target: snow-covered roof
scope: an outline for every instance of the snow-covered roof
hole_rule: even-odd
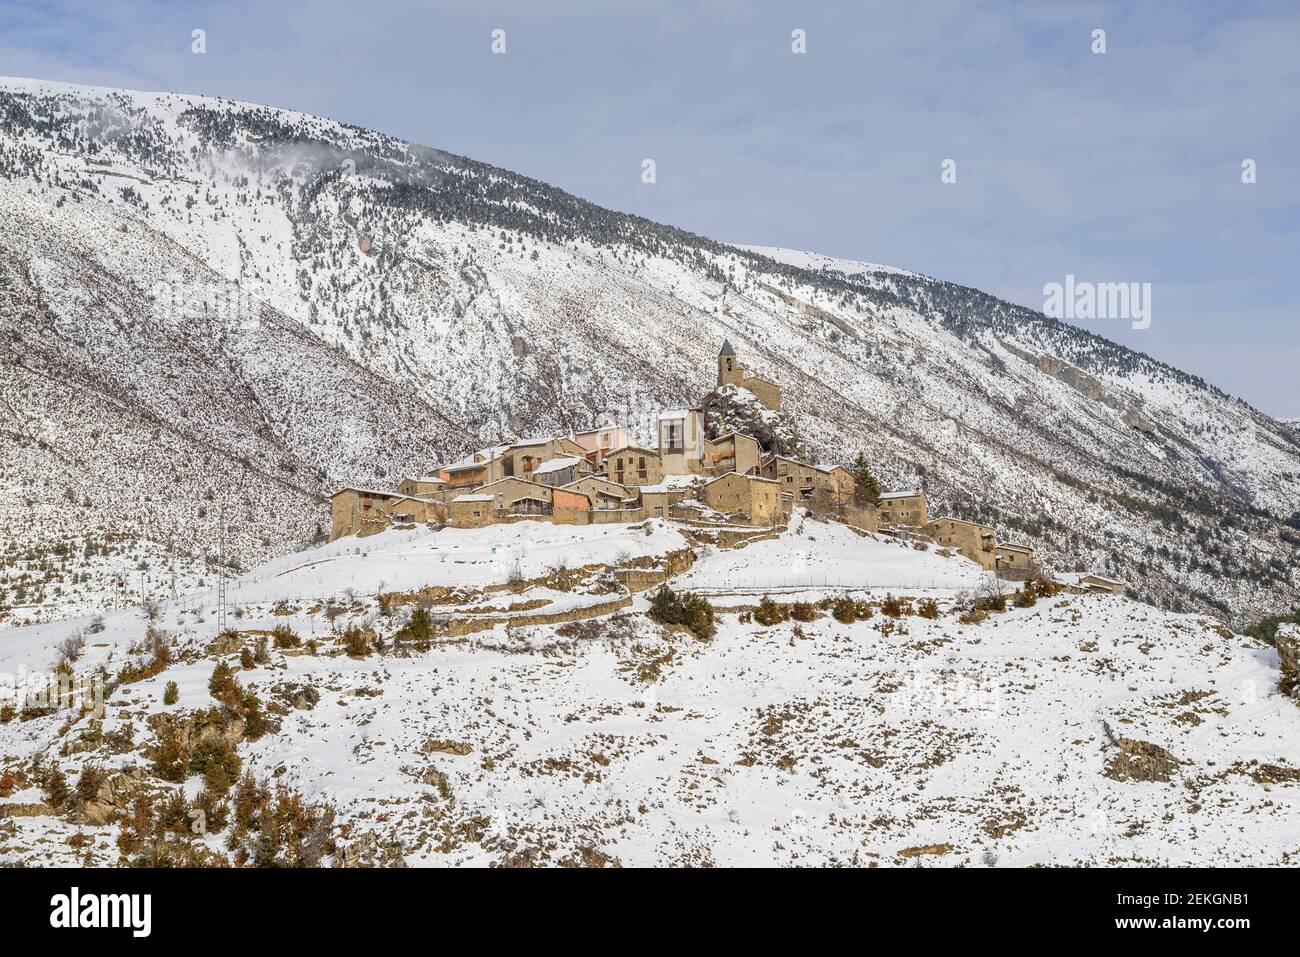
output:
[[[563,470],[577,465],[585,460],[578,457],[562,457],[549,460],[539,465],[531,471],[534,475],[547,474]]]
[[[424,476],[408,476],[403,481],[410,481],[422,483],[445,484],[445,480],[435,475],[428,475]]]
[[[880,499],[896,499],[914,497],[918,496],[922,494],[922,490],[918,489],[907,491],[900,491],[884,492],[880,494]]]
[[[548,444],[557,440],[553,437],[538,437],[530,439],[520,440],[513,443],[513,448],[525,448]]]
[[[493,500],[493,495],[479,494],[464,494],[456,496],[452,501],[455,502],[489,502]]]
[[[641,487],[641,493],[659,493],[673,491],[688,488],[701,481],[701,477],[693,474],[672,474],[663,476],[661,483]]]
[[[388,498],[399,498],[406,497],[399,493],[392,491],[350,486],[343,487],[331,494],[331,498],[346,492],[355,492],[363,494],[383,497]]]
[[[486,467],[487,462],[476,462],[467,460],[449,465],[443,466],[443,470],[449,472],[473,469],[482,469]]]
[[[743,475],[733,470],[716,477],[705,482],[705,486],[715,482],[735,476],[751,481],[764,482],[774,484],[780,484],[777,479],[768,478],[760,476],[747,474]]]
[[[666,410],[659,413],[658,418],[660,421],[677,419],[682,419],[690,417],[694,413],[701,413],[701,409],[676,409],[674,410]]]

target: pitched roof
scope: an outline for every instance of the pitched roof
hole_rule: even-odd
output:
[[[729,340],[724,340],[724,342],[719,353],[719,356],[735,356],[735,352]]]
[[[452,502],[491,502],[493,499],[493,495],[481,494],[463,494],[455,497]]]
[[[915,490],[905,491],[884,492],[880,494],[880,499],[894,499],[916,497],[922,494],[922,490],[916,488]]]
[[[576,457],[560,457],[545,461],[532,470],[532,475],[547,474],[575,466],[584,461],[584,459]]]

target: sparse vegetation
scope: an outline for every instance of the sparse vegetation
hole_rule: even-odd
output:
[[[651,599],[650,618],[663,624],[684,626],[699,639],[710,639],[716,632],[713,606],[703,597],[692,592],[676,593],[665,584],[660,586]]]

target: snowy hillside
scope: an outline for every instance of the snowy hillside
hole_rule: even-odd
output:
[[[926,486],[936,512],[989,520],[1056,568],[1103,570],[1153,601],[1245,620],[1300,604],[1295,555],[1300,533],[1300,435],[1193,377],[1082,331],[968,289],[904,271],[779,250],[739,248],[598,207],[524,176],[331,120],[224,100],[3,79],[0,83],[0,431],[0,526],[11,550],[0,557],[0,608],[31,605],[16,621],[83,611],[54,592],[73,574],[106,595],[121,578],[90,546],[109,533],[154,542],[175,562],[209,563],[220,552],[243,567],[302,548],[326,521],[325,494],[343,483],[378,485],[509,433],[561,432],[611,418],[644,435],[658,410],[695,403],[714,383],[714,354],[725,336],[752,371],[776,380],[815,458],[838,463],[865,451],[885,487]],[[55,548],[75,557],[50,569]]]
[[[132,610],[110,614],[73,657],[75,673],[121,675],[102,716],[0,709],[0,861],[48,864],[224,860],[427,865],[781,865],[1293,864],[1300,799],[1300,709],[1278,691],[1278,656],[1202,616],[1168,614],[1114,595],[1059,595],[1001,612],[962,617],[982,579],[973,563],[797,517],[780,537],[731,551],[704,545],[672,585],[708,593],[717,609],[716,634],[705,640],[647,617],[648,599],[609,588],[618,567],[660,568],[688,544],[667,524],[570,528],[534,522],[478,530],[392,531],[360,541],[350,537],[252,570],[235,589],[234,637],[219,637],[212,600],[168,603],[152,624]],[[14,629],[0,641],[0,670],[10,674],[47,674],[61,656],[55,646],[85,622]],[[809,604],[803,618],[765,626],[754,619],[758,570],[786,568],[781,602],[853,597],[855,623]],[[418,607],[461,629],[422,643],[409,632]],[[237,693],[214,692],[217,662],[231,664]],[[937,618],[920,616],[925,597],[937,599]],[[192,835],[195,809],[202,809],[205,835]],[[274,833],[256,807],[276,808]]]

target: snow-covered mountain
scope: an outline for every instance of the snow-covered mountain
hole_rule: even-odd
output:
[[[0,435],[0,528],[10,545],[0,558],[0,605],[34,604],[27,617],[87,607],[111,584],[123,593],[122,555],[150,550],[132,570],[160,589],[174,566],[194,585],[217,550],[246,565],[304,545],[326,521],[325,493],[343,483],[381,484],[507,433],[557,432],[611,418],[644,430],[657,410],[697,402],[713,385],[715,352],[725,336],[752,370],[779,382],[804,440],[827,463],[867,453],[885,487],[925,483],[936,512],[988,520],[1059,568],[1094,568],[1130,582],[1140,596],[1244,619],[1300,604],[1300,434],[1194,377],[1083,331],[967,288],[897,269],[780,250],[732,246],[596,206],[527,177],[331,120],[228,100],[0,80]]]

